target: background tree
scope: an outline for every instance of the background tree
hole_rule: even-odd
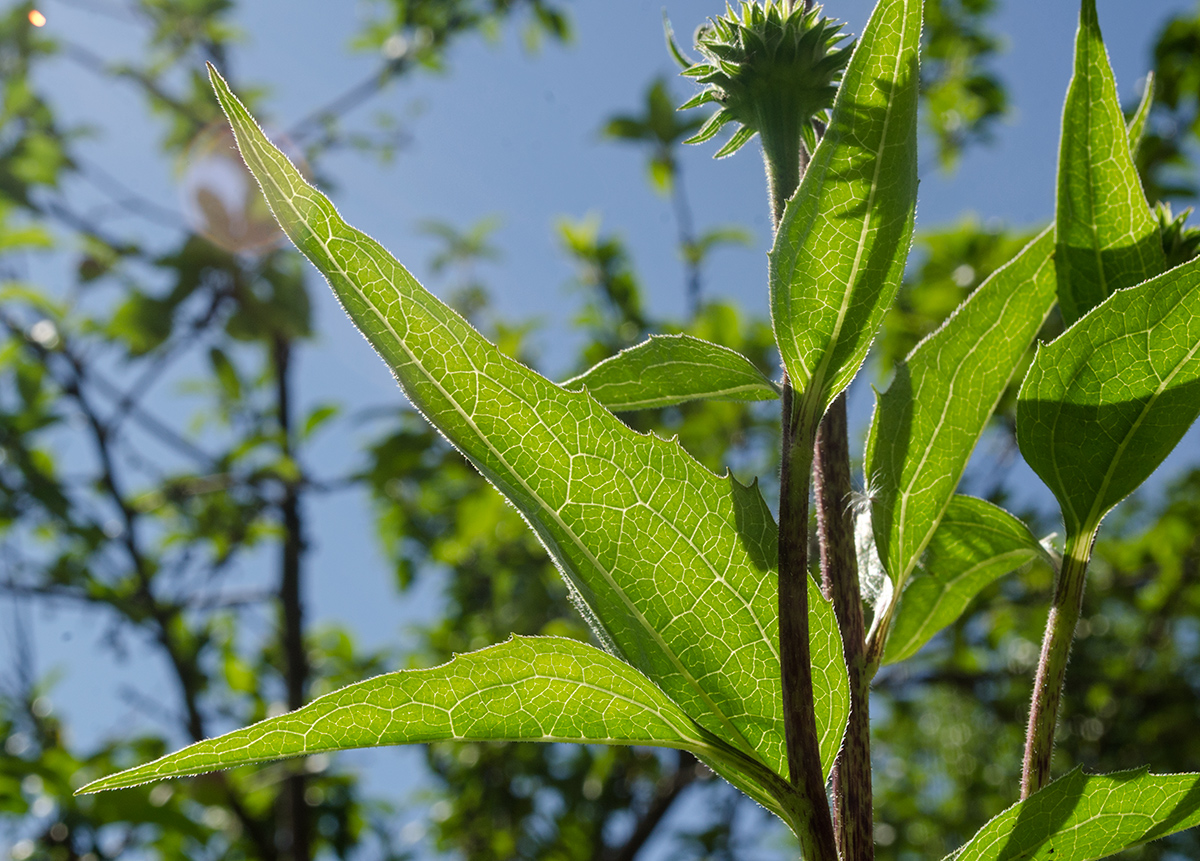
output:
[[[87,159],[82,128],[67,127],[36,85],[41,68],[59,60],[81,65],[111,85],[126,81],[165,127],[164,156],[178,156],[206,140],[220,158],[221,124],[201,74],[205,60],[228,68],[236,38],[233,3],[148,0],[110,9],[127,21],[145,46],[136,64],[112,61],[79,44],[50,40],[39,29],[46,19],[29,3],[11,5],[0,22],[0,76],[4,90],[0,138],[0,555],[19,661],[5,673],[0,718],[5,743],[0,765],[0,808],[11,824],[13,858],[106,858],[153,850],[167,857],[307,859],[329,851],[342,857],[364,844],[378,857],[399,857],[387,803],[363,796],[353,775],[316,759],[260,774],[236,774],[94,802],[71,796],[82,778],[188,739],[305,702],[311,695],[383,669],[385,655],[359,650],[352,632],[306,625],[303,585],[309,552],[308,500],[365,484],[371,475],[328,475],[306,457],[308,443],[338,417],[334,404],[302,411],[296,362],[313,337],[307,274],[295,253],[277,248],[278,233],[249,181],[231,200],[218,180],[197,188],[198,230],[127,189]],[[36,677],[23,627],[28,608],[42,604],[77,604],[103,618],[112,655],[150,650],[169,665],[174,689],[132,706],[152,712],[162,731],[85,750],[73,745],[47,704],[48,680]],[[562,11],[541,0],[459,0],[455,2],[377,3],[360,40],[364,48],[384,49],[379,69],[292,128],[291,138],[310,165],[328,151],[351,144],[384,155],[398,143],[394,134],[365,135],[343,127],[340,117],[394,78],[441,64],[445,48],[460,36],[516,18],[533,34],[568,35]],[[175,231],[168,248],[80,207],[72,193],[79,179],[96,185],[117,208]],[[31,281],[23,253],[27,248],[53,252],[71,269],[65,291]],[[155,386],[180,369],[191,376],[199,427],[189,428],[178,403],[156,397]]]

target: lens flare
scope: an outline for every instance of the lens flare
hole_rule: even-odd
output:
[[[269,210],[256,182],[245,168],[228,125],[223,121],[217,121],[201,131],[188,147],[184,156],[180,184],[184,214],[192,229],[222,249],[235,253],[254,254],[268,251],[283,239],[283,234]],[[275,139],[302,172],[307,174],[307,167],[294,145],[277,135]]]
[[[37,9],[29,10],[28,19],[32,25],[39,28],[44,26],[47,22],[45,15]]]

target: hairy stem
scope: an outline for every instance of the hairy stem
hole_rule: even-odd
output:
[[[864,624],[854,541],[853,519],[849,507],[851,488],[846,402],[844,393],[835,400],[819,426],[814,457],[815,490],[823,588],[835,609],[848,670],[851,704],[846,735],[832,771],[833,818],[839,857],[844,861],[873,861],[874,855],[869,709],[870,676],[866,664]]]
[[[1059,707],[1072,640],[1081,613],[1086,571],[1095,534],[1094,529],[1089,532],[1069,537],[1046,627],[1034,685],[1024,756],[1021,792],[1022,799],[1028,797],[1049,782],[1051,760]]]
[[[793,390],[785,369],[782,380],[780,500],[778,557],[780,653],[786,752],[790,782],[795,792],[795,815],[804,861],[838,861],[830,806],[826,796],[816,727],[808,609],[808,533],[810,480],[816,428],[796,421]],[[798,129],[760,126],[773,226],[777,233],[788,199],[795,193],[807,162],[807,154],[801,143]]]
[[[813,440],[811,435],[795,425],[792,414],[793,392],[785,374],[783,385],[783,419],[779,543],[778,547],[780,651],[786,749],[790,782],[796,791],[796,816],[803,856],[808,861],[835,861],[837,854],[830,808],[826,797],[816,725],[810,647],[807,564],[809,485]]]

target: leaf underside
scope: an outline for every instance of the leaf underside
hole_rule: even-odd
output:
[[[1152,775],[1143,770],[1105,775],[1088,775],[1077,769],[992,819],[960,851],[945,860],[952,861],[1093,861],[1200,824],[1200,774]]]
[[[1023,457],[1057,497],[1069,537],[1089,534],[1112,507],[1146,480],[1184,435],[1200,413],[1200,260],[1194,260],[1144,283],[1116,292],[1050,344],[1040,346],[1020,392],[1017,407],[1017,440]]]
[[[866,448],[865,475],[872,492],[873,525],[880,557],[899,588],[904,585],[938,527],[976,445],[1014,373],[1055,302],[1054,231],[1049,227],[1006,265],[992,274],[937,330],[921,341],[898,367],[890,387],[878,397]]]
[[[957,494],[952,498],[928,546],[921,566],[915,570],[901,598],[886,649],[884,663],[894,663],[912,656],[939,631],[955,621],[984,587],[1037,558],[1048,559],[1046,552],[1025,524],[1006,511],[984,500]]]
[[[853,380],[898,289],[911,241],[916,204],[918,51],[922,6],[920,0],[882,0],[875,9],[854,52],[838,92],[829,125],[792,199],[788,202],[769,259],[770,302],[774,327],[783,362],[795,390],[803,393],[798,408],[812,431],[831,402]]]
[[[558,637],[515,637],[504,643],[463,655],[435,668],[403,671],[375,677],[321,697],[300,709],[189,747],[155,761],[91,783],[80,792],[89,793],[282,758],[362,747],[453,740],[553,741],[666,746],[690,750],[701,755],[719,754],[704,733],[648,679],[620,660],[585,643]]]
[[[586,389],[606,408],[614,412],[664,407],[699,399],[744,400],[768,400],[780,397],[777,388],[745,357],[733,350],[687,335],[656,335],[599,363],[584,373],[563,383],[563,387],[572,390]]]
[[[328,199],[310,186],[260,129],[213,69],[211,77],[245,158],[283,229],[329,281],[343,307],[392,370],[412,403],[516,506],[554,558],[602,643],[648,676],[695,721],[749,758],[780,774],[784,767],[777,621],[776,526],[758,490],[712,474],[675,443],[631,431],[585,392],[569,392],[501,353],[463,319],[429,293],[377,242],[344,222]],[[839,746],[848,708],[846,672],[832,607],[822,599],[812,605],[814,672],[817,679],[817,720],[827,770]]]
[[[1075,51],[1075,69],[1064,108],[1058,172],[1056,257],[1059,299],[1065,321],[1069,325],[1114,292],[1160,274],[1165,266],[1157,221],[1149,209],[1132,156],[1130,136],[1120,107],[1114,78],[1100,32],[1094,0],[1083,0]]]

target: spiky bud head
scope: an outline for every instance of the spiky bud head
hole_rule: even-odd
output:
[[[778,140],[788,151],[802,143],[812,152],[817,142],[813,121],[821,118],[832,107],[837,88],[851,54],[850,46],[838,46],[846,37],[841,23],[821,16],[821,5],[806,10],[801,0],[741,0],[739,10],[727,5],[727,14],[712,18],[696,33],[696,48],[702,56],[698,62],[689,62],[671,41],[670,46],[678,61],[687,66],[682,73],[707,86],[703,91],[681,106],[681,110],[715,102],[720,108],[687,143],[707,142],[731,121],[739,126],[715,156],[719,158],[736,152],[756,134],[761,134],[768,151],[777,137],[799,136],[795,141]]]

